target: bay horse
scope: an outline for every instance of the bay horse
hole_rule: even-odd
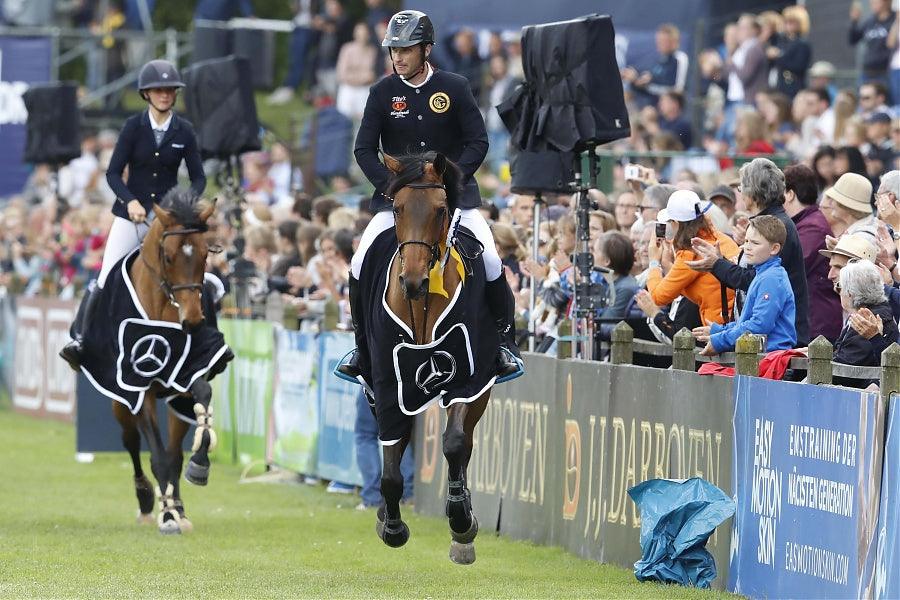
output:
[[[200,486],[207,485],[210,463],[207,453],[215,448],[216,437],[212,428],[211,389],[208,379],[221,371],[233,356],[222,339],[222,347],[208,355],[215,357],[201,376],[186,375],[187,384],[168,386],[156,378],[147,388],[137,408],[114,399],[112,403],[113,415],[122,428],[122,441],[133,463],[135,490],[139,506],[137,523],[153,523],[154,498],[159,501],[157,522],[160,533],[169,534],[193,530],[193,525],[185,516],[179,485],[183,464],[182,444],[190,425],[187,420],[192,409],[196,424],[191,456],[184,472],[186,481]],[[202,346],[201,332],[216,344],[222,333],[210,327],[205,316],[201,296],[206,261],[209,250],[206,239],[207,223],[215,208],[215,201],[207,203],[197,202],[188,190],[176,188],[167,194],[160,205],[154,205],[155,217],[143,241],[137,257],[132,260],[127,270],[133,297],[142,309],[146,320],[179,324],[188,348]],[[157,397],[176,395],[168,410],[168,444],[163,444],[156,409]],[[149,449],[151,470],[158,484],[155,490],[143,470],[140,456],[142,435]],[[171,406],[181,402],[183,417],[179,418]],[[208,313],[212,305],[205,303]]]
[[[441,154],[432,152],[396,158],[383,154],[384,163],[395,175],[385,194],[392,200],[396,240],[384,238],[395,251],[382,282],[384,286],[383,304],[376,295],[373,310],[387,313],[400,334],[400,344],[394,347],[393,369],[399,374],[404,362],[421,365],[415,371],[415,385],[406,386],[395,379],[392,384],[400,387],[400,412],[397,398],[382,391],[377,369],[373,369],[374,388],[367,388],[378,421],[384,461],[381,490],[384,500],[377,512],[376,533],[390,547],[404,546],[409,537],[409,528],[402,520],[399,503],[404,489],[399,464],[410,439],[413,414],[437,399],[447,410],[448,420],[442,440],[443,452],[449,465],[446,510],[451,534],[450,559],[459,564],[472,564],[475,559],[474,541],[478,528],[465,478],[473,447],[473,432],[488,403],[495,378],[496,330],[483,305],[483,287],[473,292],[478,300],[462,301],[463,287],[476,288],[483,271],[476,252],[456,251],[448,237],[455,206],[461,192],[461,172]],[[450,334],[461,331],[455,317],[472,315],[485,313],[458,338],[467,343],[485,333],[487,352],[469,352],[469,359],[452,358],[441,346]],[[431,381],[449,375],[448,359],[462,374],[464,392],[456,391],[456,397],[431,387]],[[393,337],[373,323],[378,318],[370,311],[364,321],[369,349],[375,348],[376,338]],[[386,353],[372,350],[372,365]],[[424,352],[424,358],[412,359],[405,352]],[[403,418],[396,428],[387,426]],[[437,277],[438,262],[444,271]]]

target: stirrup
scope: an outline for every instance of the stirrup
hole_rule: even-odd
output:
[[[519,377],[524,374],[524,363],[514,355],[505,345],[501,345],[499,348],[501,352],[506,353],[507,357],[515,363],[517,367],[517,371],[508,375],[496,378],[495,383],[502,383]]]
[[[355,355],[357,351],[357,348],[353,348],[344,355],[334,369],[333,374],[339,378],[359,385],[360,381],[357,377],[361,374],[357,365],[352,364],[352,359]],[[357,371],[357,376],[355,378],[352,374],[352,370]]]

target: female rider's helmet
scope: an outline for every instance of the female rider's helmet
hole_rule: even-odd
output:
[[[142,97],[146,98],[144,94],[144,90],[155,88],[180,88],[185,86],[180,77],[178,70],[171,62],[160,59],[156,59],[150,61],[142,67],[138,79],[138,89]]]

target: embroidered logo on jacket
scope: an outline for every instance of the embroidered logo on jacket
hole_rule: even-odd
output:
[[[404,118],[409,115],[408,105],[406,100],[406,96],[395,96],[392,98],[391,111],[391,116],[395,118]]]
[[[446,112],[450,106],[450,98],[445,92],[437,92],[430,97],[429,101],[429,105],[432,111],[439,114]]]

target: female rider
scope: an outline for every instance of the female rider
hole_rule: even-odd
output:
[[[149,104],[148,109],[130,117],[121,130],[107,170],[107,181],[117,196],[112,208],[115,218],[108,236],[97,284],[86,291],[70,332],[73,339],[59,353],[76,370],[80,369],[82,345],[82,332],[88,328],[101,290],[114,266],[140,244],[149,228],[148,220],[153,218],[152,208],[169,190],[177,185],[177,174],[182,161],[186,163],[193,193],[198,197],[205,191],[206,181],[196,135],[192,124],[173,111],[178,89],[185,86],[175,66],[167,60],[152,60],[142,67],[138,80],[139,94]],[[122,177],[128,167],[127,183]]]

